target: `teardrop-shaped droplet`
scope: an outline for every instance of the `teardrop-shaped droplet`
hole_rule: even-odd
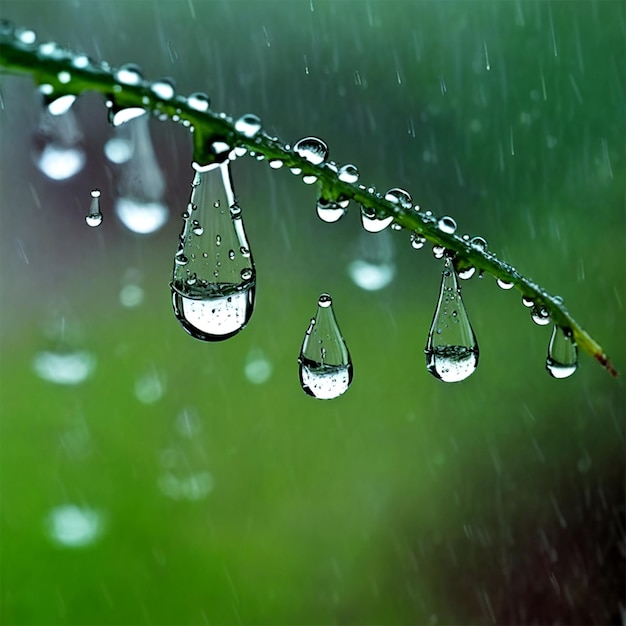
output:
[[[366,291],[376,291],[382,289],[391,283],[396,273],[396,266],[394,262],[394,253],[393,240],[389,231],[382,231],[375,238],[365,232],[361,231],[358,246],[355,252],[355,257],[348,265],[348,273],[355,284]]]
[[[546,361],[546,368],[548,372],[552,377],[560,379],[571,376],[576,371],[578,364],[578,352],[577,345],[574,341],[570,329],[566,331],[555,324],[550,341]]]
[[[235,202],[229,160],[196,172],[188,211],[185,218],[175,259],[186,258],[185,264],[175,260],[172,287],[173,304],[175,315],[185,330],[194,337],[206,341],[218,341],[231,337],[244,328],[252,315],[255,297],[256,277],[254,265],[241,216],[241,209]]]
[[[293,150],[298,155],[314,165],[320,165],[328,158],[329,152],[328,147],[324,141],[316,137],[306,137],[301,139],[294,145]]]
[[[118,198],[115,205],[115,211],[122,224],[131,231],[138,234],[149,234],[157,231],[165,224],[169,216],[169,212],[163,201],[165,186],[164,176],[158,164],[150,136],[147,115],[130,122],[125,132],[129,133],[132,146],[131,158],[120,168],[118,184]]]
[[[91,227],[99,227],[103,220],[102,214],[100,210],[100,197],[101,193],[99,189],[95,189],[91,191],[91,203],[88,215],[85,218],[87,225]]]
[[[320,399],[332,399],[344,394],[353,380],[353,368],[351,358],[346,344],[335,318],[330,295],[323,293],[319,297],[316,315],[312,318],[305,335],[298,360],[300,381],[302,388],[308,395]]]
[[[375,210],[361,204],[361,219],[364,230],[371,233],[377,233],[382,231],[388,227],[393,220],[393,216],[386,216],[381,218],[377,218]]]
[[[86,156],[84,148],[84,138],[79,126],[74,112],[70,106],[64,113],[52,114],[47,107],[42,113],[38,128],[33,137],[33,156],[38,169],[49,178],[55,180],[65,180],[75,175],[84,168],[86,161]]]
[[[479,356],[478,345],[461,296],[461,291],[452,262],[447,257],[444,267],[439,297],[429,334],[425,351],[428,371],[437,378],[445,382],[456,382],[464,380],[476,370]]]
[[[243,134],[245,137],[250,138],[254,137],[261,129],[261,122],[260,118],[253,114],[245,114],[238,119],[235,123],[235,130]]]

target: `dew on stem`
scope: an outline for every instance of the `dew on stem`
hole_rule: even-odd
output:
[[[206,341],[219,341],[233,336],[245,327],[252,314],[255,300],[256,274],[241,215],[241,208],[236,204],[230,169],[230,162],[226,161],[202,167],[194,163],[195,172],[190,202],[183,216],[184,220],[174,264],[173,280],[171,286],[175,316],[187,332],[195,338]]]
[[[470,376],[476,369],[478,364],[479,352],[477,341],[461,296],[461,290],[457,280],[455,269],[450,259],[446,258],[442,278],[440,291],[425,350],[427,367],[428,371],[435,377],[445,382],[459,382]]]
[[[318,300],[318,306],[316,314],[311,320],[306,332],[298,359],[300,383],[304,392],[313,397],[320,399],[334,399],[347,391],[353,379],[353,365],[347,346],[336,321],[332,306],[332,297],[328,294],[322,293]]]
[[[306,137],[300,140],[293,146],[293,151],[313,165],[319,165],[328,159],[329,152],[328,147],[324,141],[316,137]]]

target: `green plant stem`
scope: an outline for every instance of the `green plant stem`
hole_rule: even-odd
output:
[[[454,253],[456,267],[470,266],[513,285],[525,298],[533,300],[536,306],[546,308],[553,323],[570,330],[578,347],[593,357],[613,376],[619,375],[600,345],[587,333],[565,308],[560,298],[551,295],[537,284],[521,275],[517,270],[488,251],[475,246],[458,235],[445,233],[438,228],[437,219],[428,214],[389,202],[372,188],[341,181],[334,170],[326,164],[314,165],[294,152],[277,138],[271,137],[262,131],[250,138],[236,131],[234,121],[226,115],[212,111],[201,112],[190,107],[186,98],[181,96],[165,99],[159,97],[151,89],[151,83],[143,81],[138,85],[121,84],[116,80],[114,70],[104,63],[98,64],[92,62],[86,67],[78,68],[73,65],[76,54],[58,49],[52,54],[43,54],[39,47],[23,45],[11,36],[0,42],[0,68],[8,72],[31,75],[36,83],[51,85],[55,97],[71,94],[78,95],[87,91],[95,91],[114,101],[117,107],[141,107],[157,115],[189,122],[194,131],[194,155],[209,154],[208,146],[218,138],[231,146],[242,146],[269,160],[279,159],[288,168],[300,168],[303,175],[315,175],[326,197],[351,199],[376,213],[378,217],[393,216],[394,221],[406,229],[421,234],[430,242]],[[60,72],[69,72],[71,79],[63,84],[59,79]]]

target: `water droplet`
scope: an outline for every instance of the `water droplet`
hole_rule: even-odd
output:
[[[262,125],[260,118],[253,114],[245,114],[238,119],[235,123],[235,130],[248,138],[253,138],[260,130]]]
[[[303,175],[302,180],[305,184],[309,185],[314,183],[318,180],[316,175]]]
[[[443,258],[445,254],[445,247],[437,245],[434,245],[432,250],[434,258],[439,259]]]
[[[141,107],[117,107],[112,100],[108,112],[108,120],[113,126],[118,127],[132,120],[147,114],[147,110]]]
[[[428,371],[435,377],[445,382],[456,382],[464,380],[476,370],[479,356],[479,352],[477,342],[461,297],[461,291],[452,262],[447,257],[444,267],[440,291],[425,350]]]
[[[524,307],[530,308],[534,307],[535,303],[534,299],[524,296],[522,298],[522,303]]]
[[[467,266],[469,267],[464,267],[464,268],[457,271],[457,277],[463,280],[467,280],[473,277],[477,269],[473,266]]]
[[[410,242],[413,249],[419,249],[423,248],[426,242],[426,238],[422,235],[414,231],[410,234]]]
[[[185,330],[194,337],[206,341],[217,341],[231,337],[245,327],[251,317],[254,305],[256,281],[254,268],[241,216],[241,210],[235,203],[229,161],[200,172],[196,172],[190,204],[196,207],[191,215],[185,218],[176,257],[182,254],[189,260],[184,266],[175,261],[172,288],[173,303],[175,315]],[[194,220],[203,225],[204,235],[200,236],[194,229]],[[228,250],[229,263],[222,263],[223,249]],[[235,205],[239,210],[233,211]]]
[[[175,90],[173,80],[168,78],[163,78],[158,81],[151,84],[150,88],[152,92],[160,98],[165,100],[169,100],[173,98],[175,94]]]
[[[58,73],[57,78],[61,84],[68,84],[71,80],[71,76],[70,72],[66,71],[62,71]]]
[[[270,159],[268,163],[271,169],[279,169],[284,166],[283,165],[283,161],[279,159]]]
[[[546,362],[546,368],[548,372],[552,377],[560,379],[571,376],[576,370],[578,365],[578,351],[577,346],[573,339],[571,330],[567,329],[567,331],[555,324],[549,344]]]
[[[438,220],[438,225],[437,223],[438,229],[447,234],[454,234],[457,228],[457,224],[453,218],[448,216],[444,216]]]
[[[206,112],[210,107],[210,99],[205,93],[201,92],[195,92],[188,96],[187,101],[188,106],[193,109],[202,112]]]
[[[311,321],[305,335],[298,360],[300,381],[302,388],[308,395],[320,399],[333,399],[344,393],[351,384],[353,376],[353,367],[349,352],[334,315],[331,296],[324,293],[319,297],[316,315]]]
[[[291,169],[290,167],[290,172],[295,175],[298,176],[302,173],[302,169],[298,167],[292,167]]]
[[[47,99],[47,108],[49,113],[54,116],[62,115],[68,112],[76,100],[76,96],[72,94],[68,94],[52,99]]]
[[[499,287],[504,290],[509,290],[513,288],[515,283],[507,281],[501,278],[497,278],[496,282]]]
[[[87,507],[81,507],[74,505],[64,505],[53,508],[47,518],[46,524],[48,537],[55,543],[65,548],[81,548],[92,544],[101,536],[105,525],[101,513]]]
[[[33,46],[36,42],[37,37],[35,31],[25,28],[20,28],[14,31],[15,38],[22,44],[26,46]]]
[[[114,74],[116,80],[120,83],[132,86],[141,84],[143,78],[141,69],[137,64],[129,63],[121,66]]]
[[[535,303],[531,309],[531,317],[534,322],[541,326],[549,325],[551,321],[549,311],[544,307],[536,304]]]
[[[101,193],[99,189],[95,189],[91,191],[91,195],[92,199],[88,215],[85,218],[87,225],[91,227],[99,227],[103,220],[102,214],[100,210],[100,197]]]
[[[348,273],[355,284],[366,291],[376,291],[384,288],[395,278],[396,268],[394,261],[394,254],[393,241],[389,231],[383,231],[375,237],[361,231],[358,247],[355,254],[356,258],[351,261],[348,266]]]
[[[72,58],[72,64],[74,68],[80,69],[84,69],[88,67],[94,63],[87,55],[83,54],[79,54]]]
[[[411,196],[408,192],[403,189],[399,188],[392,188],[385,193],[384,199],[404,209],[411,209],[413,205],[413,201]]]
[[[38,128],[33,138],[33,156],[38,169],[49,178],[56,180],[65,180],[75,175],[83,169],[86,159],[83,143],[83,135],[79,128],[74,112],[70,107],[64,114],[54,115],[46,108],[42,113]]]
[[[165,188],[165,181],[155,155],[149,132],[148,117],[140,117],[129,124],[128,129],[132,146],[132,155],[121,170],[117,187],[119,195],[115,205],[115,211],[122,224],[131,231],[138,234],[149,234],[157,231],[164,225],[169,217],[169,211],[162,201]]]
[[[336,222],[346,214],[348,208],[344,208],[339,202],[325,199],[324,197],[320,196],[317,201],[316,207],[318,216],[321,220],[327,223],[332,223]]]
[[[298,155],[314,165],[321,165],[328,157],[329,152],[328,147],[325,142],[318,138],[314,137],[306,137],[301,139],[294,145],[293,150]]]
[[[389,226],[393,220],[393,216],[386,216],[381,218],[377,218],[375,210],[374,210],[361,204],[361,220],[364,230],[370,233],[379,233]]]
[[[470,244],[472,247],[484,252],[485,251],[486,251],[488,245],[486,240],[480,236],[476,236],[472,238],[471,237]]]
[[[359,178],[359,173],[357,167],[352,164],[345,164],[339,169],[338,176],[339,180],[346,183],[353,184],[357,182]]]

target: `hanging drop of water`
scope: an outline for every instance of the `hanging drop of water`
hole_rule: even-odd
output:
[[[268,161],[270,168],[275,169],[279,169],[283,167],[283,161],[279,159],[272,159]]]
[[[76,100],[76,96],[72,94],[68,94],[53,98],[46,98],[46,102],[49,113],[54,116],[66,114],[70,109]]]
[[[434,258],[439,259],[443,258],[445,253],[445,247],[437,245],[434,245],[432,250]]]
[[[345,164],[339,169],[338,173],[338,177],[341,181],[346,183],[353,184],[357,182],[359,178],[359,173],[357,168],[352,164]]]
[[[75,175],[83,169],[86,159],[83,143],[83,135],[79,128],[74,112],[70,106],[64,113],[52,114],[47,107],[42,113],[38,128],[33,137],[33,158],[39,170],[49,178],[56,180],[65,180]]]
[[[305,175],[301,178],[303,182],[308,185],[313,184],[317,181],[317,176],[315,175]]]
[[[413,249],[419,249],[423,248],[426,242],[426,238],[418,232],[412,231],[410,237],[410,242]]]
[[[457,280],[456,273],[450,259],[446,258],[442,278],[440,292],[425,350],[428,371],[435,377],[445,382],[456,382],[464,380],[476,370],[478,364],[479,352],[478,345],[461,296],[461,290]]]
[[[132,155],[121,169],[118,184],[118,191],[119,195],[115,205],[115,211],[122,224],[134,233],[143,234],[150,234],[160,229],[166,222],[169,216],[169,212],[163,201],[165,186],[164,178],[156,158],[150,136],[148,121],[148,116],[137,118],[129,124],[128,129],[132,146]]]
[[[323,293],[319,297],[316,315],[312,318],[305,335],[298,360],[299,364],[299,375],[302,388],[308,395],[320,399],[333,399],[343,394],[351,384],[353,376],[353,368],[351,358],[346,344],[335,318],[330,295]]]
[[[260,118],[253,114],[245,114],[238,119],[235,123],[235,130],[248,138],[253,138],[260,130],[262,126]]]
[[[327,223],[332,223],[336,222],[346,214],[347,210],[347,202],[332,201],[320,196],[317,201],[316,207],[318,216],[321,220]]]
[[[465,267],[462,269],[457,271],[457,277],[463,280],[468,280],[473,277],[477,269],[473,266],[467,266],[469,267]]]
[[[95,189],[91,191],[91,197],[92,199],[89,211],[89,214],[85,218],[87,225],[91,227],[99,227],[103,220],[102,214],[100,210],[100,197],[101,193],[99,189]]]
[[[361,204],[361,218],[362,226],[367,232],[374,233],[379,233],[389,226],[393,220],[393,216],[386,216],[381,218],[377,218],[375,210]]]
[[[577,346],[573,339],[571,330],[566,330],[556,325],[555,324],[550,341],[546,361],[546,368],[548,372],[552,377],[560,379],[569,377],[576,371],[578,364],[578,353]]]
[[[534,307],[535,303],[535,301],[531,298],[524,296],[522,296],[522,303],[524,307],[530,308]]]
[[[328,157],[329,152],[328,147],[325,142],[318,138],[314,137],[306,137],[301,139],[294,145],[293,150],[298,155],[314,165],[321,165]]]
[[[543,326],[548,325],[551,321],[549,311],[544,307],[540,305],[534,304],[531,310],[531,317],[534,322],[538,325]]]
[[[501,289],[505,290],[509,290],[513,288],[515,283],[507,281],[501,278],[497,278],[497,284]]]
[[[174,265],[173,280],[171,284],[175,315],[185,330],[194,337],[206,341],[219,341],[233,336],[245,327],[253,312],[256,284],[256,274],[239,207],[235,202],[229,160],[197,170],[192,187],[190,205],[185,217]],[[185,263],[178,262],[181,257],[185,259]]]
[[[114,74],[116,80],[120,83],[132,86],[140,85],[143,79],[141,68],[137,65],[132,63],[128,63],[121,66]]]
[[[438,220],[438,229],[447,234],[454,234],[456,230],[457,225],[454,219],[448,216],[444,216]]]

